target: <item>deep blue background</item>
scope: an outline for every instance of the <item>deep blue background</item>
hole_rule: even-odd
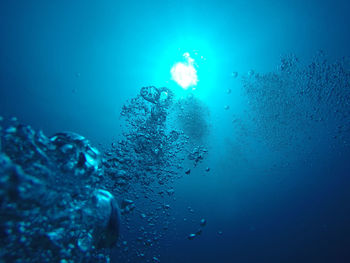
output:
[[[349,158],[335,150],[322,149],[306,164],[298,160],[289,165],[288,158],[299,159],[297,150],[283,158],[283,148],[277,157],[249,147],[233,138],[231,119],[233,113],[243,111],[239,80],[232,80],[230,74],[233,70],[245,75],[251,68],[258,72],[267,72],[276,70],[281,54],[294,53],[306,62],[321,48],[332,58],[350,56],[350,4],[345,1],[244,1],[168,1],[35,1],[1,0],[0,6],[0,114],[6,118],[14,116],[49,135],[58,131],[71,130],[86,136],[95,144],[108,145],[119,133],[119,111],[125,100],[136,95],[142,85],[167,85],[179,88],[170,80],[169,71],[179,52],[197,49],[207,58],[206,73],[199,77],[198,96],[210,107],[212,130],[209,145],[210,153],[207,161],[187,177],[176,182],[176,201],[173,208],[177,215],[179,237],[168,236],[168,242],[161,247],[162,262],[350,262],[350,222]],[[209,221],[202,236],[196,240],[188,241],[185,236],[194,228],[183,222],[188,206],[194,207],[197,218],[204,217]],[[212,171],[203,177],[203,170],[208,164]],[[227,87],[233,90],[229,97],[225,92]],[[229,112],[222,110],[225,104],[231,107]],[[217,231],[224,231],[222,236],[217,235]]]

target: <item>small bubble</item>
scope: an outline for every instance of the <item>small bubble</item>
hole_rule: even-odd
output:
[[[255,74],[254,70],[249,70],[248,72],[248,76],[253,76]]]

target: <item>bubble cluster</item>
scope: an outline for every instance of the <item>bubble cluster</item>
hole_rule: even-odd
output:
[[[189,136],[192,141],[198,144],[205,142],[210,131],[210,115],[208,107],[200,100],[196,97],[191,95],[184,98],[179,99],[174,106],[174,118],[179,127],[185,134]]]
[[[306,141],[311,145],[320,142],[326,142],[330,145],[336,144],[346,146],[350,145],[348,138],[350,127],[349,117],[350,113],[350,72],[349,63],[345,58],[331,63],[326,57],[323,52],[319,52],[309,64],[302,63],[292,54],[281,59],[281,64],[276,72],[261,74],[250,74],[242,79],[243,87],[248,100],[250,110],[249,115],[252,120],[248,129],[257,131],[254,135],[270,147],[276,149],[295,147],[304,147]]]
[[[173,92],[167,88],[158,88],[152,86],[141,88],[140,94],[126,102],[122,109],[121,116],[125,122],[125,127],[122,140],[113,143],[112,148],[106,151],[103,164],[106,173],[113,178],[114,184],[123,200],[121,206],[124,227],[128,230],[128,234],[121,237],[126,242],[118,245],[122,253],[118,253],[118,260],[128,260],[132,262],[140,259],[147,258],[157,262],[160,258],[158,248],[165,238],[167,232],[175,231],[175,218],[172,214],[172,204],[175,200],[175,191],[172,184],[176,179],[186,174],[190,174],[190,168],[180,173],[183,168],[183,163],[186,158],[193,162],[194,167],[205,158],[207,151],[204,146],[198,143],[199,136],[190,132],[195,128],[184,129],[177,116],[181,108],[187,108],[183,113],[192,118],[200,118],[200,113],[195,111],[204,109],[195,99],[190,100],[196,105],[191,105],[190,101],[176,100]],[[202,127],[197,125],[196,129],[207,129],[207,123],[203,115]],[[141,221],[142,228],[135,228],[134,223]],[[193,107],[193,111],[188,111],[189,107]],[[133,239],[129,236],[137,236]],[[195,116],[190,116],[192,112]]]
[[[1,135],[2,148],[0,154],[0,200],[1,214],[0,229],[2,237],[0,243],[2,249],[1,258],[7,262],[54,262],[60,259],[63,262],[109,262],[109,256],[106,250],[115,245],[118,239],[120,222],[119,209],[111,189],[106,189],[109,184],[104,179],[104,174],[101,168],[101,154],[83,137],[74,133],[59,133],[49,138],[40,131],[36,132],[29,126],[13,123]]]
[[[140,259],[156,262],[160,262],[161,257],[158,246],[164,241],[166,232],[175,233],[175,218],[172,214],[172,204],[176,200],[173,182],[184,174],[183,163],[187,158],[195,166],[204,159],[208,151],[203,145],[196,142],[203,136],[191,133],[192,127],[184,131],[176,121],[168,117],[183,106],[194,110],[184,112],[197,114],[194,118],[201,118],[196,110],[205,108],[193,100],[195,106],[190,106],[188,101],[174,103],[174,94],[169,88],[142,87],[138,96],[126,102],[121,111],[121,116],[125,122],[121,140],[112,142],[110,147],[101,152],[91,145],[89,141],[81,135],[71,132],[61,132],[49,137],[27,126],[18,123],[17,119],[11,120],[12,124],[4,129],[0,129],[0,211],[2,216],[0,221],[1,245],[3,250],[0,257],[7,262],[110,262],[110,254],[120,261],[135,262]],[[199,128],[207,129],[205,119],[196,122]]]

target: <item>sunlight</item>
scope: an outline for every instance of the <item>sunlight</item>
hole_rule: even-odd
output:
[[[191,86],[196,86],[198,81],[197,72],[195,68],[194,59],[191,58],[188,52],[187,52],[183,54],[184,60],[184,62],[179,62],[174,65],[171,70],[171,75],[173,80],[184,89],[186,90],[187,89]]]

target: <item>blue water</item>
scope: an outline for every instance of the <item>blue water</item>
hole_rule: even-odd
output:
[[[340,68],[334,63],[350,55],[350,4],[345,1],[257,1],[172,1],[9,1],[3,0],[0,4],[0,113],[6,120],[14,116],[24,123],[49,135],[68,130],[84,135],[94,145],[102,150],[122,136],[120,112],[125,102],[139,93],[141,87],[153,85],[171,87],[179,97],[188,95],[171,79],[170,70],[184,52],[197,52],[207,59],[199,62],[198,73],[199,82],[193,94],[210,112],[205,118],[210,128],[202,143],[209,149],[206,158],[195,167],[191,167],[191,173],[173,181],[176,201],[171,199],[171,215],[174,219],[166,232],[160,224],[157,232],[164,232],[162,240],[157,247],[147,247],[147,252],[165,262],[320,262],[350,263],[350,191],[350,147],[350,92],[350,68],[346,61]],[[131,230],[122,226],[121,240],[131,244],[130,253],[123,253],[119,247],[113,253],[112,262],[137,262],[134,249],[145,249],[132,241],[136,239],[134,230],[146,225],[136,213],[131,219]],[[298,59],[297,66],[302,70],[281,71],[281,58],[293,53]],[[187,236],[198,230],[201,217],[208,221],[201,235],[189,241]],[[312,74],[312,64],[314,60],[322,62],[316,67],[330,70]],[[280,81],[276,88],[271,76],[272,71]],[[309,89],[304,102],[304,87]],[[232,72],[238,72],[238,77],[232,77]],[[155,209],[141,206],[141,210]],[[326,66],[321,66],[324,57]]]

